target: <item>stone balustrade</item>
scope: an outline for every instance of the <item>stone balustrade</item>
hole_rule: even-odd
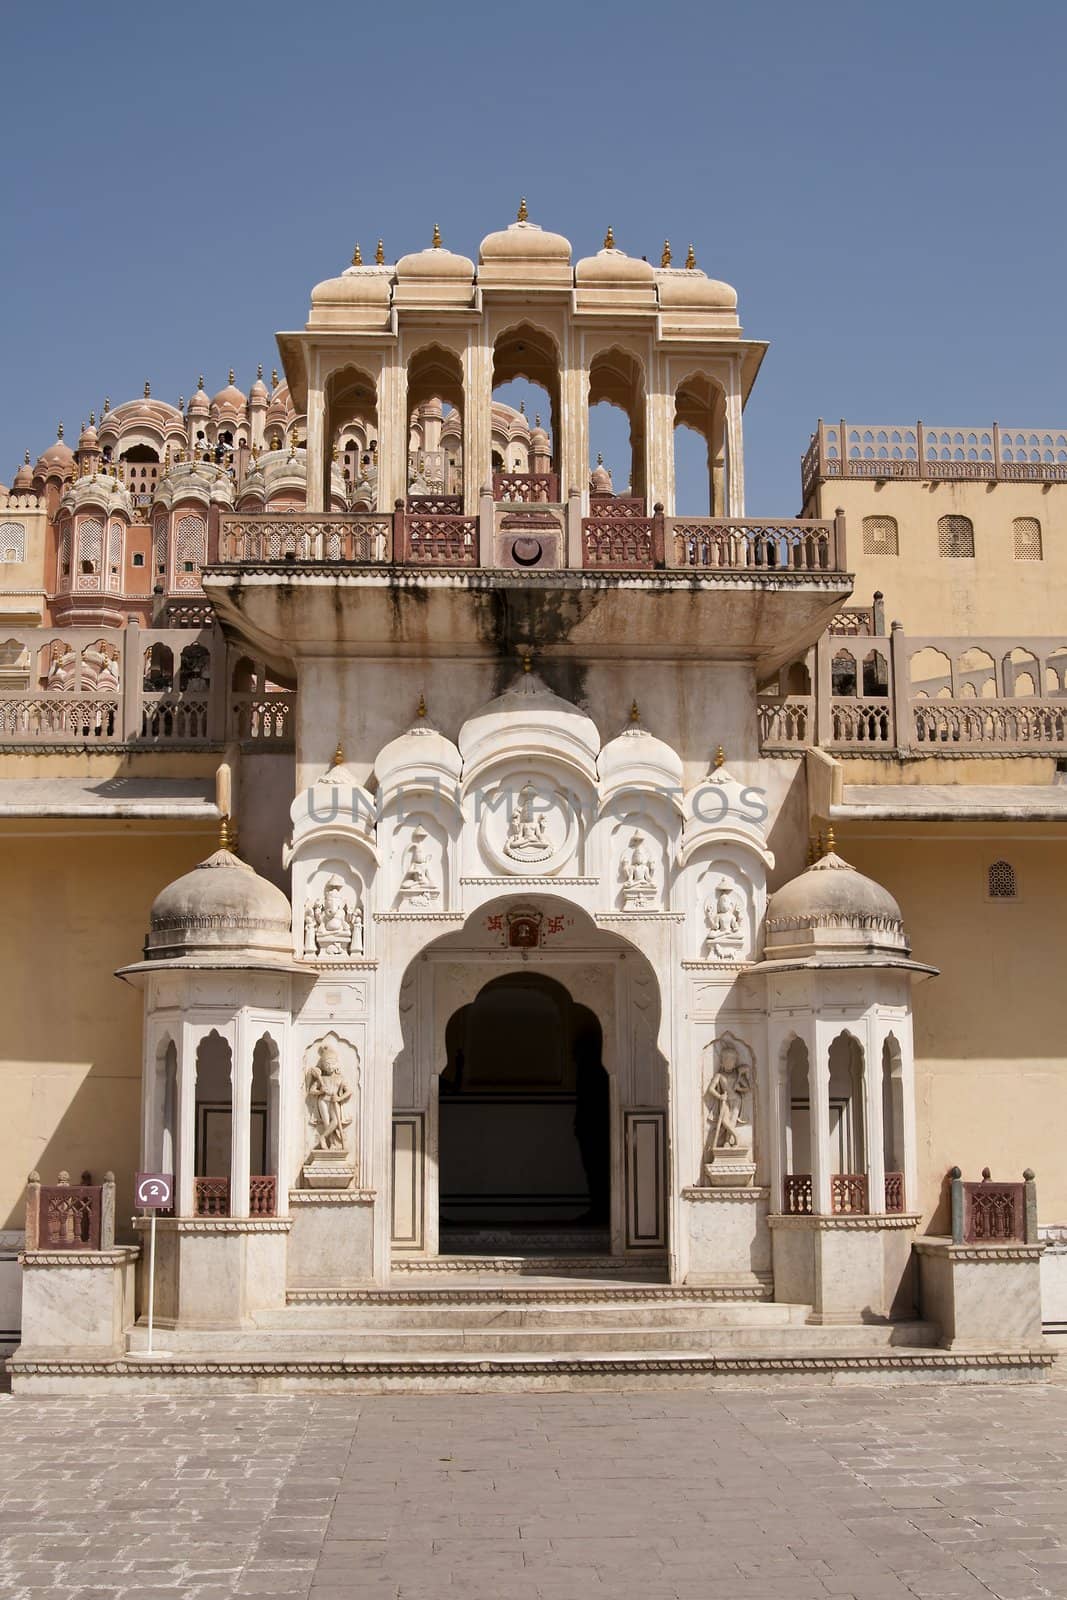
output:
[[[986,425],[875,424],[840,421],[827,423],[820,420],[802,462],[802,484],[805,500],[817,482],[833,479],[881,479],[1067,482],[1067,429]]]

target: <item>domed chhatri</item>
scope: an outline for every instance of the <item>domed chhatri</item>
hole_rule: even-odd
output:
[[[228,849],[221,848],[161,891],[152,905],[144,958],[153,961],[180,959],[195,964],[225,965],[235,957],[256,957],[268,964],[288,961],[291,954],[290,934],[291,914],[288,898],[273,884],[263,878]]]
[[[765,953],[766,960],[819,955],[906,958],[910,954],[899,906],[887,889],[861,873],[832,850],[772,895],[767,907]]]

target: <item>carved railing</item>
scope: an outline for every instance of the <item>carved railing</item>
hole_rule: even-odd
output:
[[[493,500],[529,503],[559,503],[559,475],[552,471],[544,473],[497,472],[493,476]]]
[[[761,747],[768,751],[804,750],[814,739],[814,696],[772,698],[762,697],[756,702]]]
[[[193,696],[171,695],[142,695],[142,718],[140,739],[156,743],[200,742],[208,739],[209,701],[206,695]]]
[[[462,515],[464,510],[462,494],[428,494],[409,495],[405,506],[409,513],[421,516]]]
[[[733,571],[830,573],[845,571],[843,519],[832,521],[715,520],[667,518],[667,541],[674,567]]]
[[[403,560],[414,564],[450,566],[477,566],[479,556],[477,519],[451,515],[429,516],[409,515],[405,518]]]
[[[953,1242],[959,1244],[1038,1243],[1036,1188],[1034,1174],[1029,1168],[1023,1173],[1023,1182],[994,1182],[989,1168],[983,1169],[981,1182],[963,1181],[960,1167],[953,1167],[950,1174],[952,1229]]]
[[[259,693],[236,693],[231,694],[231,734],[238,739],[267,744],[290,742],[294,739],[294,713],[296,698],[294,693],[285,691]]]
[[[27,1185],[25,1224],[26,1250],[97,1250],[110,1248],[114,1243],[114,1175],[108,1171],[102,1184],[93,1184],[90,1172],[83,1173],[81,1184],[70,1184],[68,1173],[60,1171],[56,1185],[42,1185],[38,1172],[31,1172]]]
[[[831,1175],[831,1208],[834,1215],[866,1214],[868,1210],[868,1182],[866,1174],[842,1173]]]
[[[902,1172],[887,1171],[884,1176],[885,1180],[885,1211],[889,1214],[902,1214],[905,1210],[905,1197],[904,1176]]]
[[[249,1201],[249,1215],[253,1217],[271,1217],[276,1214],[277,1180],[273,1175],[254,1175],[250,1178]]]
[[[600,515],[583,519],[582,534],[583,567],[591,568],[624,570],[651,568],[654,564],[654,527],[652,518],[630,518]]]
[[[884,697],[860,698],[834,697],[831,702],[832,745],[837,748],[877,746],[892,748],[894,744],[893,710],[891,701]]]
[[[609,517],[615,518],[644,519],[648,516],[647,503],[644,497],[590,494],[590,516],[594,518]],[[662,512],[662,507],[657,504],[655,509],[657,513]]]
[[[38,695],[0,693],[0,741],[36,743],[59,742],[92,742],[121,738],[120,723],[121,706],[118,698],[101,698],[94,695],[68,694],[54,690]]]
[[[866,1214],[868,1207],[868,1182],[866,1174],[831,1174],[831,1210],[834,1215]],[[783,1186],[783,1210],[786,1215],[811,1215],[815,1211],[812,1174],[786,1174]]]
[[[270,565],[285,562],[333,562],[358,565],[384,562],[390,559],[394,518],[386,514],[366,513],[322,514],[293,513],[286,516],[226,516],[221,519],[219,542],[219,560],[222,565],[257,564]]]
[[[964,699],[918,699],[911,701],[915,744],[921,747],[1032,749],[1042,747],[1061,747],[1067,743],[1067,700],[1035,700],[979,699],[971,697]]]
[[[230,1179],[223,1177],[195,1177],[193,1184],[193,1203],[194,1215],[198,1217],[228,1217],[230,1213]]]
[[[813,1211],[813,1183],[811,1174],[787,1174],[784,1179],[783,1210],[786,1215],[810,1215]]]
[[[829,479],[881,479],[1067,482],[1067,428],[1027,428],[987,425],[868,424],[841,422],[824,423],[821,419],[802,461],[802,487],[805,500],[817,481]]]

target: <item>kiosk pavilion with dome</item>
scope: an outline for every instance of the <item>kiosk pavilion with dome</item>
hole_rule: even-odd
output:
[[[952,1112],[939,1097],[938,1040],[954,1029],[961,1060],[977,1054],[957,969],[959,924],[936,921],[941,903],[972,916],[953,879],[991,851],[968,832],[966,862],[924,824],[1010,823],[1062,873],[1054,764],[1063,669],[1051,626],[1033,652],[1041,695],[982,751],[981,792],[966,763],[1010,695],[999,663],[975,733],[922,735],[933,713],[962,717],[977,668],[961,647],[920,678],[900,623],[886,635],[883,601],[849,607],[861,539],[821,494],[857,491],[848,461],[874,460],[892,489],[897,456],[825,455],[806,471],[803,518],[746,517],[742,412],[766,347],[742,334],[735,290],[665,250],[658,268],[614,241],[574,263],[570,242],[530,221],[524,201],[516,222],[482,240],[477,263],[441,242],[387,264],[383,249],[314,287],[305,327],[277,335],[284,377],[168,405],[150,396],[103,412],[19,470],[0,510],[22,583],[6,583],[0,819],[22,818],[25,839],[10,876],[14,923],[32,930],[42,862],[68,861],[71,900],[95,897],[96,923],[49,913],[47,936],[69,967],[88,1065],[74,1083],[53,1068],[49,1132],[34,1145],[20,1132],[35,1069],[12,1074],[11,1186],[23,1332],[9,1364],[16,1389],[382,1387],[710,1381],[717,1373],[809,1370],[1046,1376],[1037,1187],[979,1087]],[[626,415],[631,449],[625,487],[590,456],[590,408],[604,400]],[[134,1171],[174,1176],[171,1201],[154,1220],[153,1350],[149,1349],[147,1215],[135,1205]],[[707,451],[704,510],[679,507],[675,428],[696,432]],[[861,507],[864,582],[891,516]],[[924,881],[900,855],[917,837],[940,862]],[[509,403],[521,383],[543,391],[543,412]],[[30,998],[14,997],[15,1036],[28,1037]],[[1048,1225],[1067,1202],[1050,1174]]]

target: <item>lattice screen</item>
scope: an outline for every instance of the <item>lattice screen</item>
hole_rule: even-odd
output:
[[[1043,557],[1041,525],[1037,518],[1024,517],[1013,519],[1013,535],[1014,557],[1017,560],[1041,561]]]
[[[26,549],[26,528],[21,522],[0,522],[0,562],[7,564],[18,564],[25,561]]]
[[[887,555],[894,556],[899,553],[898,538],[898,527],[896,519],[890,516],[870,516],[864,518],[862,523],[863,553],[869,555]]]
[[[972,521],[965,516],[949,515],[938,519],[938,548],[940,557],[957,558],[974,556],[974,533]]]
[[[1003,860],[999,860],[990,865],[988,872],[988,893],[990,898],[1016,898],[1017,888],[1015,870],[1011,864]]]

